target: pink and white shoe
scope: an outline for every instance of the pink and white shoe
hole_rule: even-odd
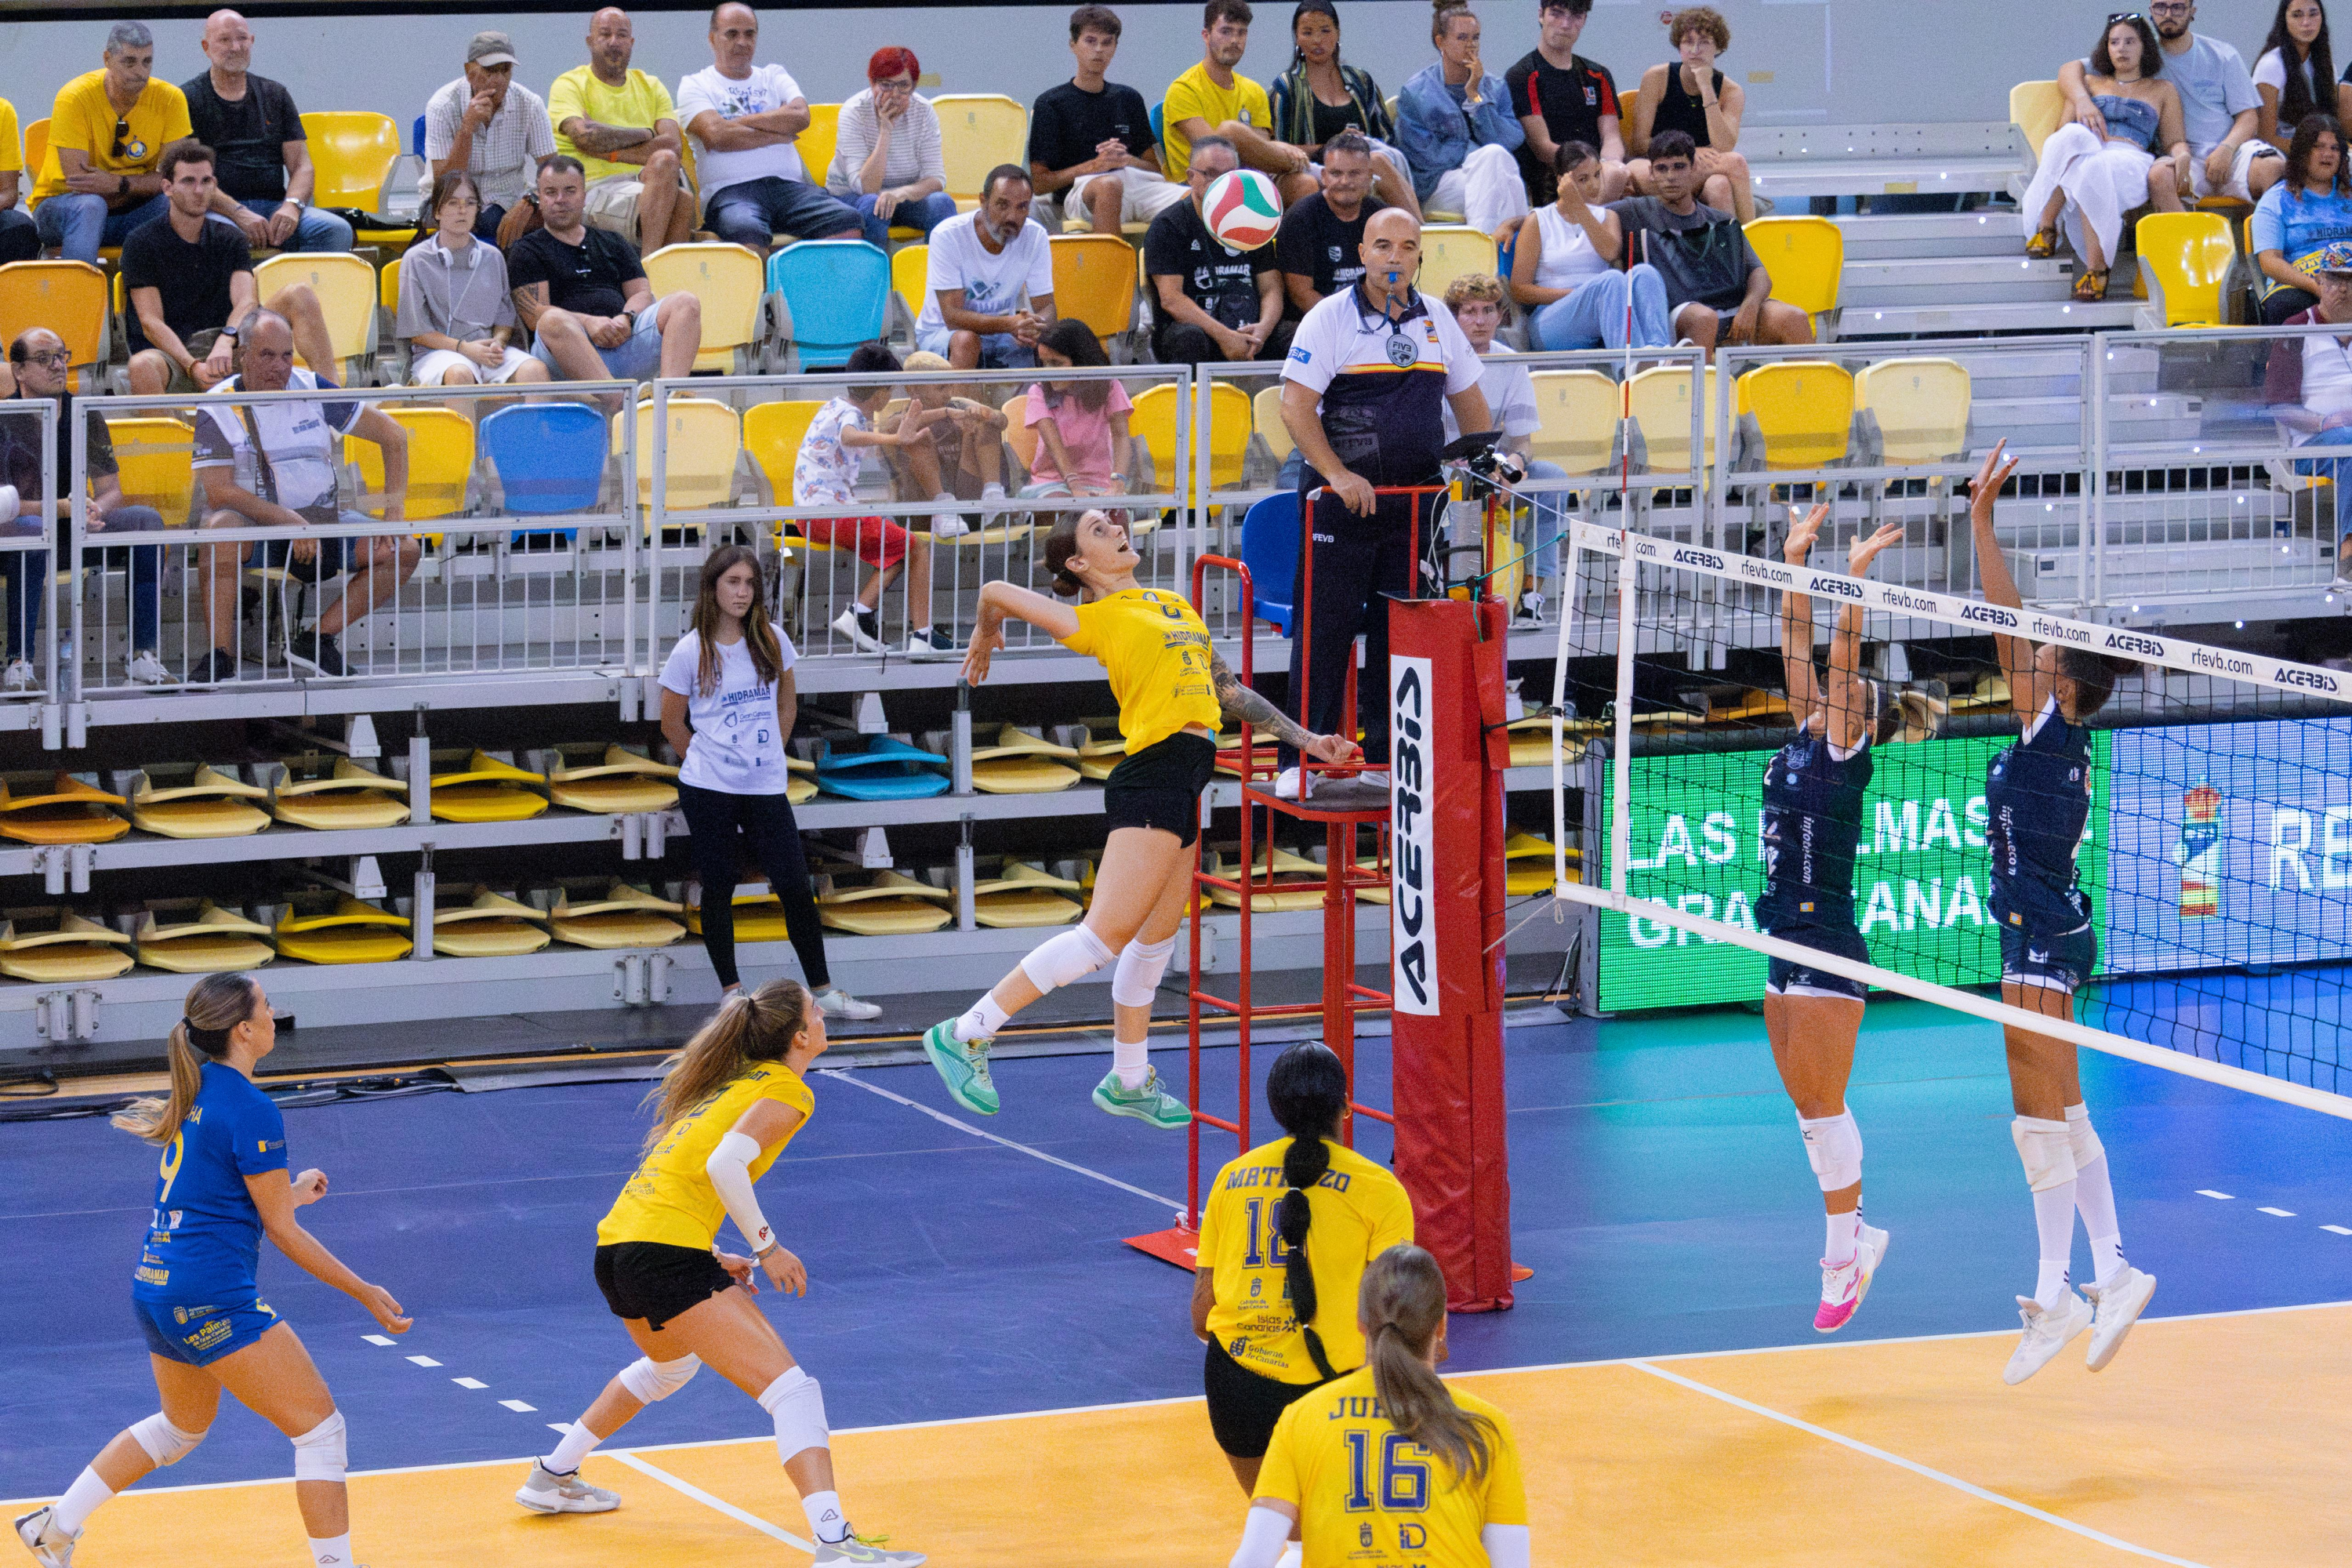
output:
[[[1866,1295],[1888,1245],[1887,1232],[1864,1225],[1860,1226],[1855,1258],[1843,1266],[1822,1265],[1822,1299],[1813,1322],[1817,1332],[1836,1332],[1851,1321]]]

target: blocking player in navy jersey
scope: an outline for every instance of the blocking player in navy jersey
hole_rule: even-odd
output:
[[[158,1468],[173,1464],[196,1448],[213,1422],[223,1388],[288,1436],[293,1446],[295,1493],[315,1568],[351,1568],[344,1419],[299,1338],[257,1294],[256,1273],[264,1234],[299,1268],[354,1298],[389,1333],[405,1332],[411,1321],[387,1290],[361,1279],[302,1227],[294,1211],[325,1195],[327,1177],[316,1168],[289,1178],[283,1115],[251,1079],[256,1066],[276,1045],[274,1016],[260,986],[241,973],[215,973],[197,981],[169,1038],[170,1096],[134,1103],[114,1123],[163,1148],[152,1217],[132,1281],[133,1313],[147,1342],[162,1409],[119,1433],[58,1500],[16,1521],[17,1534],[43,1568],[68,1568],[86,1521],[97,1507]],[[259,1544],[248,1555],[274,1555]]]
[[[1766,882],[1756,914],[1772,936],[1862,963],[1870,958],[1856,924],[1853,884],[1865,793],[1873,774],[1874,746],[1932,734],[1940,711],[1920,692],[1893,696],[1861,672],[1863,613],[1859,605],[1843,604],[1835,623],[1826,679],[1815,670],[1811,598],[1791,587],[1783,594],[1782,652],[1787,696],[1798,733],[1767,763],[1762,795]],[[1887,1232],[1863,1224],[1861,1210],[1863,1142],[1845,1098],[1867,988],[1857,980],[1775,956],[1769,964],[1763,1008],[1776,1066],[1796,1109],[1807,1156],[1823,1194],[1827,1229],[1816,1330],[1826,1334],[1843,1327],[1860,1306],[1888,1245]],[[1792,507],[1784,553],[1790,565],[1804,568],[1831,508],[1822,504],[1801,515]],[[1865,576],[1877,555],[1904,538],[1901,524],[1890,524],[1850,544],[1847,572]]]
[[[1996,640],[2023,733],[1990,762],[1987,787],[1991,907],[2000,932],[2003,1002],[2032,1012],[2071,1022],[2074,995],[2096,969],[2097,942],[2090,897],[2078,884],[2076,858],[2090,810],[2093,786],[2088,723],[2109,699],[2119,666],[2098,653],[1996,633]],[[2085,1363],[2095,1372],[2108,1364],[2151,1296],[2157,1280],[2124,1259],[2108,1162],[2087,1116],[2074,1044],[2011,1026],[2004,1030],[2015,1114],[2011,1131],[2032,1195],[2041,1247],[2035,1295],[2018,1298],[2024,1331],[2003,1375],[2011,1385],[2029,1378],[2086,1328],[2092,1332]],[[1994,503],[2017,462],[2003,459],[2004,442],[1987,456],[1975,482],[1971,509],[1977,560],[1986,599],[2014,610],[2022,605],[1993,528]],[[2079,1209],[2091,1243],[2096,1279],[2077,1297],[2069,1279],[2074,1218]]]

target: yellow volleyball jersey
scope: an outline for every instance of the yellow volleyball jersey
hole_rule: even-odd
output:
[[[814,1108],[812,1091],[798,1075],[781,1062],[761,1063],[678,1118],[643,1161],[597,1228],[599,1245],[651,1242],[697,1248],[709,1248],[725,1216],[724,1203],[706,1174],[705,1163],[720,1140],[758,1100],[773,1100],[802,1112],[802,1120],[783,1142],[753,1162],[749,1173],[755,1184],[807,1121]]]
[[[1132,755],[1194,723],[1215,732],[1223,714],[1212,677],[1210,637],[1200,617],[1181,595],[1160,590],[1122,591],[1076,607],[1080,629],[1063,643],[1074,652],[1093,656],[1105,666],[1119,710],[1119,721],[1127,752]]]
[[[1255,1489],[1255,1499],[1287,1502],[1300,1511],[1304,1568],[1487,1568],[1482,1532],[1486,1524],[1526,1525],[1525,1483],[1512,1435],[1501,1412],[1485,1400],[1454,1388],[1456,1405],[1495,1422],[1489,1439],[1490,1460],[1482,1482],[1459,1474],[1421,1445],[1399,1434],[1380,1405],[1370,1371],[1365,1368],[1309,1393],[1287,1407],[1277,1423]]]
[[[1203,1208],[1197,1254],[1204,1266],[1213,1268],[1215,1302],[1208,1317],[1209,1331],[1238,1364],[1279,1382],[1312,1384],[1321,1379],[1289,1300],[1287,1251],[1276,1230],[1276,1211],[1286,1193],[1281,1166],[1293,1140],[1284,1138],[1246,1153],[1221,1169]],[[1314,1323],[1331,1367],[1347,1372],[1362,1364],[1366,1352],[1356,1313],[1360,1278],[1368,1261],[1391,1247],[1413,1241],[1413,1216],[1409,1197],[1390,1170],[1336,1142],[1329,1146],[1329,1169],[1307,1194],[1310,1219],[1306,1246],[1318,1297]]]

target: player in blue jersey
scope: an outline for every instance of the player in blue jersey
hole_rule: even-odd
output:
[[[1794,586],[1783,592],[1782,656],[1787,696],[1798,733],[1767,763],[1761,826],[1767,880],[1756,913],[1768,934],[1860,963],[1870,958],[1856,925],[1853,885],[1864,795],[1873,774],[1873,746],[1932,734],[1940,710],[1921,692],[1889,693],[1861,672],[1863,609],[1845,602],[1835,621],[1826,679],[1815,670],[1812,600]],[[1825,1334],[1845,1326],[1860,1305],[1887,1246],[1887,1233],[1862,1223],[1862,1140],[1845,1098],[1866,989],[1861,981],[1776,956],[1769,963],[1763,1010],[1776,1066],[1796,1109],[1806,1153],[1823,1194],[1827,1235],[1815,1328]],[[1801,515],[1792,507],[1784,558],[1802,574],[1830,510],[1824,503]],[[1877,555],[1904,538],[1901,524],[1890,524],[1850,544],[1847,572],[1865,576]]]
[[[2023,733],[1990,763],[1986,795],[1992,910],[2000,932],[2003,1002],[2071,1023],[2074,995],[2096,969],[2097,943],[2091,898],[2078,884],[2076,858],[2088,818],[2093,787],[2088,723],[2109,699],[2120,666],[2101,654],[1997,632],[1996,640]],[[2085,1363],[2095,1372],[2108,1364],[2151,1296],[2157,1280],[2124,1259],[2108,1162],[2087,1115],[2074,1043],[2011,1026],[2005,1032],[2013,1104],[2012,1133],[2032,1194],[2041,1247],[2035,1295],[2018,1299],[2025,1330],[2003,1375],[2011,1385],[2029,1378],[2086,1328],[2092,1332]],[[1977,476],[1971,507],[1976,557],[1987,600],[2014,610],[2022,605],[1993,528],[1994,503],[2017,462],[2002,460],[2005,443],[1996,445]],[[2079,1209],[2091,1243],[2096,1280],[2076,1296],[2069,1279],[2074,1218]]]
[[[360,1279],[300,1226],[294,1210],[324,1195],[328,1179],[314,1168],[289,1179],[283,1116],[251,1079],[255,1066],[275,1047],[274,1016],[261,988],[243,973],[221,973],[197,981],[169,1038],[170,1096],[134,1103],[114,1123],[163,1148],[151,1225],[132,1281],[133,1311],[148,1343],[163,1408],[114,1437],[59,1500],[16,1521],[17,1534],[43,1568],[68,1568],[86,1521],[97,1507],[160,1467],[176,1463],[199,1445],[213,1422],[223,1388],[289,1436],[293,1445],[296,1495],[316,1568],[351,1568],[344,1420],[299,1337],[257,1294],[256,1271],[263,1235],[301,1268],[356,1299],[388,1332],[404,1332],[411,1322],[388,1292]]]

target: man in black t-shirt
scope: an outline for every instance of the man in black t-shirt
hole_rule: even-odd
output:
[[[1595,148],[1602,163],[1602,202],[1615,201],[1625,195],[1627,178],[1619,97],[1608,68],[1574,53],[1593,0],[1544,0],[1539,14],[1539,45],[1505,72],[1505,80],[1527,138],[1518,153],[1533,205],[1539,206],[1556,199],[1558,147],[1572,140]]]
[[[1659,195],[1629,198],[1607,205],[1622,222],[1629,254],[1652,265],[1664,277],[1674,334],[1712,353],[1719,344],[1804,344],[1815,341],[1811,316],[1797,307],[1769,299],[1770,277],[1732,214],[1699,204],[1695,194],[1701,183],[1691,138],[1680,131],[1666,131],[1652,138],[1649,162]]]
[[[1284,291],[1272,244],[1246,252],[1227,247],[1211,233],[1199,207],[1208,187],[1220,175],[1240,167],[1237,149],[1222,136],[1195,139],[1188,177],[1192,198],[1168,209],[1153,221],[1145,239],[1145,267],[1152,283],[1153,347],[1160,363],[1197,364],[1255,360],[1280,360],[1287,352],[1294,325],[1283,319]]]
[[[249,73],[254,37],[244,17],[233,10],[221,10],[207,18],[201,44],[211,68],[183,85],[194,139],[215,148],[217,189],[213,210],[241,228],[249,246],[299,251],[350,251],[355,238],[350,223],[332,213],[306,205],[314,188],[315,171],[308,157],[307,134],[289,93],[279,82]]]
[[[1371,144],[1361,133],[1351,129],[1341,132],[1324,144],[1319,191],[1284,213],[1274,246],[1277,267],[1282,274],[1290,320],[1296,321],[1322,299],[1349,286],[1365,272],[1360,255],[1366,220],[1386,205],[1370,195],[1373,179]]]
[[[522,236],[506,254],[509,279],[518,315],[537,336],[533,353],[560,381],[679,379],[690,374],[700,345],[699,300],[691,292],[677,292],[656,301],[634,246],[619,235],[585,225],[586,184],[582,163],[569,154],[556,154],[541,163],[536,190],[543,226]]]
[[[1123,223],[1149,223],[1184,198],[1185,188],[1164,178],[1146,103],[1135,89],[1108,82],[1105,75],[1117,51],[1121,24],[1108,7],[1088,3],[1072,12],[1069,47],[1077,65],[1073,81],[1047,89],[1033,107],[1028,157],[1036,195],[1059,197],[1066,220],[1105,234],[1120,234]]]

